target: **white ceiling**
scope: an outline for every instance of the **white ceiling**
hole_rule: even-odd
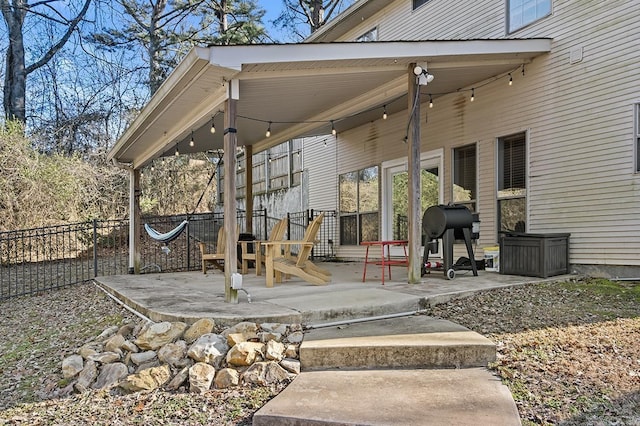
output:
[[[427,86],[422,86],[422,93],[449,93],[511,70],[539,55],[550,51],[551,39],[526,39],[518,40],[419,41],[393,42],[226,46],[195,48],[178,66],[109,153],[109,158],[140,168],[159,156],[173,154],[177,144],[181,153],[220,149],[223,145],[224,113],[228,83],[233,79],[239,81],[239,99],[237,105],[237,146],[253,145],[255,153],[292,138],[308,135],[330,133],[332,119],[337,131],[343,131],[379,117],[385,103],[390,114],[406,109],[406,95],[409,84],[409,66],[413,63],[425,64],[436,79]],[[211,120],[215,114],[215,135],[210,134]],[[264,136],[270,120],[272,122],[270,139]],[[194,147],[188,146],[193,133]]]

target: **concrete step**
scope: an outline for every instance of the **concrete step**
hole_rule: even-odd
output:
[[[515,404],[507,388],[485,368],[460,369],[370,370],[323,371],[303,372],[280,394],[260,409],[253,417],[253,426],[333,425],[461,425],[521,425]]]
[[[305,334],[304,340],[300,347],[300,358],[302,371],[310,371],[332,369],[410,368],[453,368],[484,367],[496,358],[495,345],[488,339],[466,328],[448,321],[437,319],[422,314],[408,317],[380,320],[332,327],[312,329]]]

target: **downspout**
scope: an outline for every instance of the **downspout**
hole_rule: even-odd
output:
[[[113,158],[112,163],[118,168],[129,171],[130,184],[129,187],[129,251],[128,274],[136,274],[140,273],[139,254],[139,233],[136,231],[139,229],[140,217],[139,201],[140,191],[140,173],[139,169],[135,169],[132,163],[122,163]]]

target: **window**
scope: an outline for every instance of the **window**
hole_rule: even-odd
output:
[[[470,211],[475,212],[476,208],[477,187],[476,180],[476,144],[454,149],[453,154],[453,202],[465,205]]]
[[[511,231],[524,232],[526,227],[526,134],[525,132],[498,139],[498,186],[497,191],[499,231]]]
[[[356,245],[363,241],[375,241],[379,239],[379,171],[377,165],[368,168],[339,175],[340,234],[340,241],[342,245]]]
[[[508,32],[510,33],[519,29],[533,22],[551,14],[552,4],[552,0],[507,0],[508,14]]]
[[[358,42],[368,42],[377,41],[378,37],[377,27],[372,29],[364,34],[356,38],[357,43]]]
[[[423,5],[427,3],[430,0],[413,0],[413,10],[414,10]]]
[[[635,117],[635,172],[638,173],[640,172],[640,103],[634,105]]]

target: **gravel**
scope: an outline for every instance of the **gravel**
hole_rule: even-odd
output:
[[[498,345],[498,360],[490,366],[510,389],[516,402],[524,425],[542,424],[585,425],[640,425],[640,284],[633,282],[614,283],[604,280],[578,280],[569,282],[544,283],[484,292],[434,307],[429,314],[457,322],[487,336]],[[111,325],[119,325],[139,319],[106,296],[92,284],[88,283],[33,296],[0,301],[0,424],[21,425],[250,425],[252,414],[283,388],[240,387],[228,390],[212,390],[202,395],[177,392],[155,391],[124,395],[114,391],[92,391],[79,395],[73,393],[61,373],[61,361],[89,339]]]

